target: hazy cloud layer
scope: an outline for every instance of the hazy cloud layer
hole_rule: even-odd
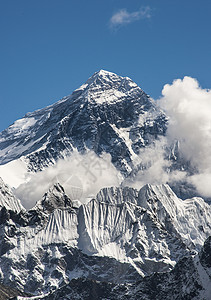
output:
[[[146,184],[163,184],[178,181],[185,179],[187,175],[186,172],[179,171],[175,171],[169,172],[169,169],[171,164],[170,160],[166,159],[166,149],[168,141],[165,137],[161,137],[163,138],[158,139],[155,143],[145,149],[141,149],[140,154],[139,153],[141,163],[144,168],[139,171],[135,177],[136,178],[130,179],[130,178],[125,180],[123,185],[126,186],[128,185],[133,187],[139,189]]]
[[[114,28],[127,24],[131,23],[138,20],[143,19],[150,18],[151,16],[151,10],[149,6],[145,7],[140,8],[140,10],[133,12],[128,12],[127,9],[121,9],[112,16],[109,23],[112,28]]]

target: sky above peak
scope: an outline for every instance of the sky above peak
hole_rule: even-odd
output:
[[[179,0],[175,1],[163,0],[134,0],[130,1],[122,0],[82,0],[78,1],[62,0],[8,0],[0,2],[0,37],[1,41],[0,54],[1,63],[0,72],[1,87],[0,92],[1,109],[0,130],[4,129],[28,112],[48,105],[71,93],[82,84],[93,74],[101,69],[113,72],[123,76],[128,76],[134,81],[148,94],[155,98],[159,98],[164,85],[171,82],[175,79],[190,76],[196,78],[203,88],[211,88],[211,38],[210,34],[211,22],[210,14],[211,0]]]

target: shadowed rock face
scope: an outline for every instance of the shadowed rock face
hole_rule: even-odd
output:
[[[48,107],[28,114],[22,119],[18,120],[7,129],[0,133],[0,164],[4,164],[12,160],[17,159],[22,156],[27,157],[28,169],[32,171],[38,171],[49,165],[54,164],[56,160],[70,154],[74,148],[83,154],[88,148],[99,154],[103,152],[111,153],[112,161],[119,170],[125,174],[128,174],[133,166],[133,157],[138,153],[140,148],[145,147],[153,142],[156,138],[165,134],[167,119],[165,115],[143,91],[130,79],[126,77],[121,77],[115,74],[101,70],[93,75],[89,80],[71,95]]]
[[[16,296],[23,296],[28,297],[26,296],[30,297],[30,294],[27,294],[17,290],[11,287],[0,284],[0,300],[16,299]]]
[[[43,298],[44,300],[65,299],[82,299],[87,300],[108,299],[112,300],[121,299],[125,300],[138,299],[148,300],[155,299],[161,300],[166,299],[172,300],[176,299],[193,300],[191,299],[199,300],[203,299],[208,300],[210,299],[211,283],[211,279],[208,275],[211,269],[211,262],[210,258],[211,248],[211,236],[206,241],[199,255],[192,257],[185,257],[178,262],[172,271],[164,273],[156,273],[150,276],[146,276],[146,277],[133,284],[128,284],[118,285],[110,283],[91,280],[83,278],[78,279],[74,279],[67,285],[59,289],[53,293]],[[200,269],[201,265],[206,268]],[[203,271],[206,273],[202,275]]]
[[[210,278],[211,278],[211,237],[209,237],[205,242],[204,246],[200,252],[199,259],[200,257],[200,262],[203,267],[207,272]]]
[[[40,209],[47,213],[52,213],[55,209],[64,208],[72,208],[73,205],[72,202],[68,196],[66,195],[64,190],[62,186],[58,183],[57,183],[44,195],[43,199],[36,204],[35,209]]]

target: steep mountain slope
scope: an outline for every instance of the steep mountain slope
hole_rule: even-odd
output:
[[[25,210],[23,206],[21,204],[20,200],[16,198],[10,189],[3,181],[0,176],[0,208],[4,207],[5,208],[9,210],[15,211],[16,212],[20,212],[22,209],[23,211]]]
[[[211,293],[211,278],[209,274],[211,273],[211,261],[210,257],[211,249],[211,236],[206,241],[200,253],[194,257],[185,257],[179,261],[171,272],[161,273],[156,273],[148,277],[148,276],[133,284],[116,285],[109,283],[90,280],[84,278],[80,279],[73,279],[69,284],[46,296],[39,298],[47,300],[62,299],[64,300],[69,299],[97,300],[108,299],[112,300],[119,299],[124,300],[128,299],[133,300],[137,299],[150,300],[154,299],[159,300],[167,299],[172,300],[180,299],[193,300],[209,300]]]
[[[17,297],[15,296],[23,296],[30,297],[30,295],[19,291],[10,287],[2,285],[1,283],[0,286],[0,300],[4,300],[13,299]]]
[[[143,276],[156,272],[171,270],[178,260],[200,248],[205,240],[211,233],[210,223],[211,217],[211,210],[209,205],[199,198],[183,201],[177,198],[168,186],[144,186],[139,192],[132,188],[106,188],[100,191],[96,197],[80,207],[65,194],[64,189],[58,184],[49,190],[32,210],[16,212],[2,208],[1,213],[1,243],[6,240],[6,245],[1,253],[0,264],[1,281],[5,284],[14,286],[23,291],[38,294],[51,291],[67,283],[74,278],[84,278],[109,282],[117,284],[135,282]]]
[[[139,195],[138,205],[145,208],[150,211],[156,215],[159,221],[165,228],[168,232],[173,232],[177,235],[191,248],[193,247],[197,250],[199,250],[204,241],[205,237],[205,232],[209,232],[211,228],[210,219],[211,218],[210,211],[210,205],[206,204],[202,198],[196,197],[182,201],[175,194],[167,184],[163,185],[159,185],[155,186],[150,185],[146,185],[140,190]]]
[[[21,158],[27,163],[28,170],[33,171],[41,170],[47,166],[54,164],[57,159],[68,156],[73,150],[77,150],[82,153],[89,149],[94,150],[98,155],[104,151],[111,154],[112,160],[116,167],[124,173],[128,174],[136,163],[137,155],[140,148],[148,145],[158,137],[164,135],[166,128],[167,119],[165,115],[143,91],[130,79],[126,77],[121,77],[113,73],[101,70],[97,72],[84,84],[71,95],[48,107],[28,114],[23,118],[17,121],[0,134],[0,164],[5,164],[14,160]]]

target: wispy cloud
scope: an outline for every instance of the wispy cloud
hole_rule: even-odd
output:
[[[121,9],[112,16],[109,22],[111,28],[115,28],[123,25],[128,24],[141,19],[149,19],[151,16],[151,10],[149,6],[145,6],[147,7],[141,7],[138,11],[132,12],[131,13],[126,10],[128,9]]]

